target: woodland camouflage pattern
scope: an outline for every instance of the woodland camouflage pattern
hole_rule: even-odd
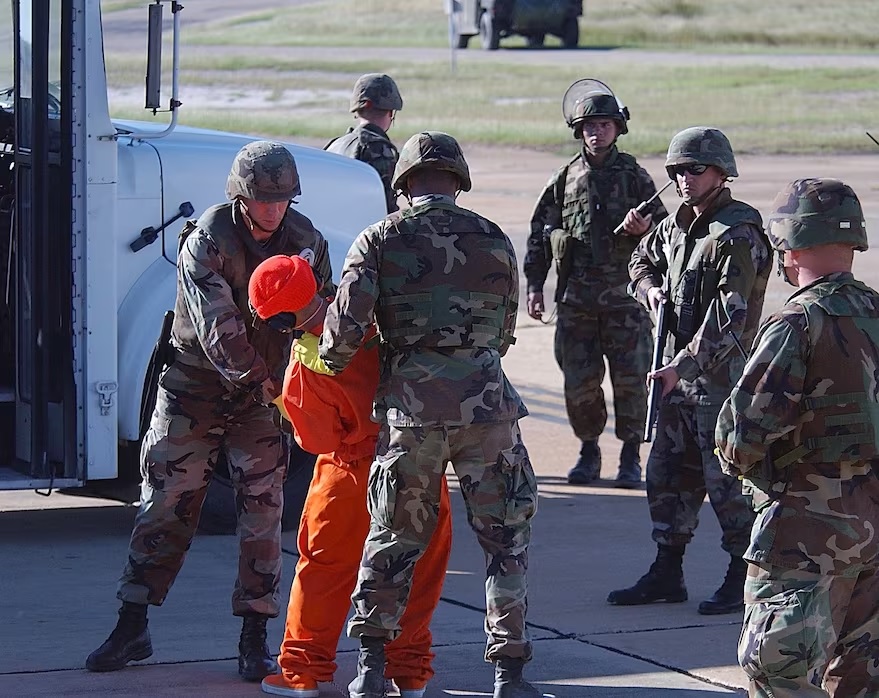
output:
[[[283,144],[269,141],[254,141],[244,146],[235,157],[227,180],[226,193],[228,199],[234,199],[239,196],[267,203],[292,200],[301,193],[301,188],[298,173],[293,156]]]
[[[879,696],[879,537],[879,459],[879,294],[847,273],[833,273],[795,292],[782,309],[764,322],[743,375],[722,408],[715,437],[725,472],[741,476],[752,493],[757,516],[746,557],[753,563],[747,588],[746,624],[739,652],[741,663],[752,680],[752,696],[824,695],[814,689],[824,681],[826,689],[836,696]]]
[[[304,255],[326,280],[333,278],[325,241],[308,219],[290,208],[278,229],[265,245],[255,242],[240,215],[237,201],[211,207],[195,222],[189,221],[181,233],[177,272],[177,295],[171,341],[175,348],[175,362],[161,375],[156,406],[141,448],[142,501],[131,538],[127,564],[119,586],[118,597],[125,602],[161,604],[177,574],[194,535],[207,487],[221,451],[225,453],[236,492],[240,548],[239,571],[231,606],[235,615],[277,615],[280,572],[280,531],[283,508],[283,484],[287,461],[286,438],[274,423],[272,410],[258,403],[278,395],[289,354],[290,337],[254,320],[248,306],[248,279],[258,264],[274,254]]]
[[[442,477],[449,460],[461,484],[461,492],[467,505],[468,521],[484,551],[486,564],[486,661],[493,662],[504,656],[531,660],[532,645],[526,624],[528,551],[531,533],[531,520],[537,510],[537,485],[533,468],[516,422],[447,427],[383,428],[370,475],[368,506],[372,520],[356,589],[352,597],[355,613],[347,630],[352,638],[364,635],[393,639],[398,635],[415,564],[426,547],[436,526]]]
[[[348,129],[346,134],[335,139],[326,145],[325,150],[359,160],[370,165],[378,172],[384,186],[388,213],[398,210],[396,199],[396,194],[391,185],[394,171],[398,158],[398,151],[385,132],[379,127],[370,123],[365,123]]]
[[[778,250],[802,249],[830,243],[851,243],[856,250],[865,251],[868,247],[865,221],[860,203],[854,191],[838,179],[800,179],[786,186],[776,197],[772,206],[773,212],[768,221],[767,233],[774,248]]]
[[[755,209],[732,198],[729,189],[723,187],[705,212],[696,217],[691,206],[682,203],[674,216],[664,219],[657,227],[642,238],[629,263],[632,294],[647,308],[647,292],[653,287],[671,288],[667,295],[672,305],[669,320],[670,331],[663,363],[676,368],[682,380],[666,399],[670,404],[721,404],[742,372],[744,361],[731,335],[735,334],[746,349],[750,346],[758,326],[770,270],[770,250],[761,228],[761,217]],[[695,332],[690,336],[683,333],[680,324],[681,310],[685,303],[693,303]]]
[[[564,388],[568,419],[578,439],[595,441],[604,430],[607,418],[604,394],[601,386],[605,371],[604,356],[610,362],[617,436],[624,441],[640,441],[644,428],[647,395],[644,379],[650,365],[650,322],[647,315],[625,290],[629,280],[627,264],[640,238],[612,233],[630,210],[657,193],[652,179],[634,158],[613,148],[603,166],[593,169],[582,153],[553,174],[540,196],[532,216],[524,267],[529,292],[541,293],[552,261],[547,256],[544,230],[553,229],[555,235],[568,235],[571,249],[564,263],[570,272],[561,293],[557,292],[558,310],[555,338],[555,357],[564,375]],[[668,215],[659,198],[645,214],[652,214],[655,223]]]
[[[532,518],[537,506],[536,478],[515,420],[528,413],[503,372],[500,359],[514,339],[518,294],[516,256],[508,237],[489,220],[457,206],[451,196],[433,195],[414,198],[409,210],[396,213],[363,231],[348,252],[338,292],[327,313],[319,351],[326,364],[338,373],[348,365],[375,319],[382,341],[384,359],[375,404],[376,420],[384,423],[370,475],[368,503],[372,521],[354,600],[355,612],[348,635],[396,638],[411,584],[413,566],[424,550],[435,527],[443,472],[450,461],[462,484],[462,493],[468,503],[469,521],[486,556],[486,659],[491,662],[503,656],[530,659],[532,648],[525,623],[527,554]],[[460,149],[450,136],[415,135],[415,146],[441,144],[436,164],[444,168]]]
[[[681,204],[673,217],[666,218],[641,240],[629,264],[633,294],[647,307],[647,291],[653,286],[669,288],[669,329],[662,366],[675,366],[681,379],[661,404],[656,427],[656,438],[649,455],[646,470],[647,491],[655,542],[681,546],[691,541],[706,490],[723,532],[722,547],[734,557],[743,553],[754,517],[736,479],[723,475],[713,448],[713,434],[718,408],[741,373],[744,361],[729,332],[739,337],[745,348],[749,347],[759,320],[770,269],[770,250],[760,227],[760,213],[746,204],[733,200],[728,189],[723,187],[699,217],[690,205]],[[692,309],[693,333],[684,335],[680,326],[681,309],[687,305]]]
[[[461,190],[466,192],[471,189],[472,184],[468,166],[458,143],[453,137],[441,132],[430,131],[416,134],[409,138],[403,146],[393,177],[392,185],[395,190],[406,191],[406,178],[415,171],[422,168],[428,168],[448,171],[458,176]]]
[[[502,371],[501,356],[513,340],[518,302],[518,278],[515,253],[507,236],[492,222],[457,206],[449,196],[416,197],[410,210],[393,214],[363,231],[349,249],[337,294],[327,313],[319,352],[330,369],[339,372],[347,366],[375,318],[384,346],[383,371],[375,402],[376,418],[395,426],[454,425],[509,421],[527,415],[524,405]]]
[[[354,112],[368,108],[387,111],[397,111],[403,109],[403,101],[395,81],[389,75],[377,73],[371,73],[360,76],[355,83],[352,93],[349,111]]]
[[[194,364],[183,354],[161,376],[155,410],[141,448],[141,502],[129,545],[128,560],[119,583],[118,599],[139,604],[161,605],[178,573],[195,534],[206,491],[221,450],[225,452],[235,491],[240,551],[238,573],[232,597],[232,614],[278,616],[281,566],[280,534],[287,455],[286,440],[273,422],[271,411],[255,402],[249,393],[229,387],[216,371]]]
[[[675,135],[670,143],[665,164],[670,179],[674,180],[675,176],[671,168],[676,165],[701,164],[715,166],[722,170],[728,177],[737,177],[738,175],[734,154],[728,139],[720,130],[709,127],[692,127],[682,131]]]

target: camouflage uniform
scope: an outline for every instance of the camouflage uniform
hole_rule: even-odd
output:
[[[631,292],[646,308],[649,288],[663,286],[671,290],[666,294],[671,307],[668,336],[662,365],[675,367],[681,379],[659,409],[655,440],[647,464],[647,492],[653,527],[653,539],[660,545],[679,547],[688,544],[698,523],[698,516],[706,491],[722,528],[722,548],[739,559],[746,548],[753,515],[737,481],[723,474],[714,451],[713,433],[719,408],[742,371],[744,360],[735,345],[734,334],[746,348],[751,344],[759,321],[770,268],[770,254],[759,213],[749,205],[733,199],[728,188],[720,188],[706,210],[696,217],[693,207],[683,202],[673,216],[665,219],[641,240],[630,261]],[[710,160],[716,129],[701,129],[708,132],[703,137],[703,160]],[[729,176],[737,176],[733,161],[721,168]],[[731,157],[728,141],[722,137]]]
[[[396,193],[391,185],[394,171],[399,155],[397,149],[382,128],[365,120],[358,125],[349,128],[345,134],[334,139],[325,146],[325,150],[359,160],[370,165],[378,172],[384,186],[388,214],[398,210]],[[396,84],[391,77],[383,74],[366,74],[357,79],[353,90],[350,111],[357,113],[368,108],[389,111],[397,111],[403,108],[403,102]]]
[[[552,176],[540,196],[532,216],[524,267],[529,292],[541,294],[552,260],[547,257],[544,241],[544,230],[558,230],[570,237],[571,250],[566,258],[566,284],[561,281],[556,296],[558,315],[555,337],[555,357],[564,375],[564,390],[568,417],[575,434],[582,441],[596,441],[605,428],[607,413],[601,384],[605,373],[604,358],[608,359],[614,395],[615,432],[620,441],[641,441],[646,414],[646,392],[644,378],[649,368],[650,346],[650,321],[646,313],[626,292],[629,260],[639,238],[611,233],[628,212],[657,192],[653,180],[634,158],[613,148],[601,167],[591,167],[582,151]],[[659,199],[651,210],[656,221],[668,215]]]
[[[629,112],[603,82],[583,78],[570,86],[563,97],[563,115],[582,151],[553,174],[539,197],[532,218],[524,265],[529,297],[529,314],[540,318],[540,301],[550,266],[554,260],[559,280],[555,296],[557,319],[554,343],[556,360],[563,373],[567,415],[574,432],[581,442],[580,457],[567,477],[570,484],[588,484],[600,476],[601,460],[598,442],[608,419],[602,386],[607,358],[613,388],[615,433],[623,443],[617,486],[631,488],[642,484],[639,451],[646,415],[646,391],[644,378],[650,366],[650,322],[647,313],[625,292],[628,281],[627,264],[639,238],[636,234],[613,234],[630,211],[657,193],[652,179],[632,156],[618,151],[615,139],[628,132]],[[657,221],[668,215],[658,197],[644,213]],[[587,125],[602,132],[594,139],[583,135]],[[613,123],[614,133],[607,131],[608,121]]]
[[[449,460],[460,480],[471,524],[486,555],[486,661],[515,658],[526,662],[531,656],[531,642],[525,625],[527,552],[537,499],[536,479],[516,422],[528,412],[502,371],[501,356],[513,341],[518,295],[515,253],[508,238],[493,222],[457,206],[451,196],[432,195],[413,198],[411,209],[393,214],[362,232],[349,251],[338,292],[327,314],[319,352],[329,367],[339,372],[349,364],[374,318],[382,337],[383,369],[374,405],[377,419],[384,423],[371,473],[368,504],[372,520],[354,600],[355,614],[349,625],[350,636],[392,639],[398,635],[415,565],[436,527],[442,475]],[[426,167],[453,170],[465,191],[470,189],[469,172],[455,140],[444,134],[422,132],[405,145],[395,176],[395,186],[415,169],[409,158],[413,156]],[[440,162],[430,159],[439,150]]]
[[[751,562],[746,590],[746,615],[739,648],[739,660],[749,677],[751,696],[879,696],[879,539],[875,536],[879,520],[879,419],[876,368],[879,357],[879,294],[846,272],[836,272],[800,287],[780,310],[763,323],[743,375],[722,407],[715,437],[725,472],[743,477],[746,488],[752,491],[757,517],[745,557]],[[778,195],[767,232],[779,252],[841,241],[866,250],[867,240],[861,208],[853,191],[837,180],[796,180]]]
[[[332,277],[326,242],[307,218],[289,208],[280,227],[265,244],[256,242],[246,227],[237,201],[210,207],[195,223],[188,223],[181,234],[178,258],[177,299],[171,340],[176,350],[175,362],[160,377],[157,402],[141,451],[142,488],[141,503],[117,597],[129,603],[161,605],[181,566],[196,529],[207,486],[221,450],[225,452],[236,493],[240,542],[239,571],[232,599],[233,614],[277,616],[281,562],[280,531],[287,452],[286,440],[273,422],[272,411],[259,403],[279,393],[289,353],[289,337],[253,319],[248,304],[248,280],[255,266],[274,254],[298,254],[308,259],[324,280]],[[242,164],[237,158],[231,176],[240,178],[237,194],[261,195],[252,185],[253,173],[234,169]],[[281,182],[285,200],[299,192]]]

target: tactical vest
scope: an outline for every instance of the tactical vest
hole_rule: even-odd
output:
[[[360,136],[357,130],[351,129],[346,133],[334,139],[325,145],[324,150],[349,157],[354,157],[356,146],[359,142]]]
[[[689,343],[703,320],[712,300],[717,297],[721,271],[717,266],[717,245],[730,229],[743,225],[750,225],[758,231],[767,249],[771,249],[768,240],[762,230],[762,219],[758,211],[746,203],[731,199],[728,204],[714,213],[709,213],[710,221],[704,231],[683,232],[673,223],[676,230],[668,274],[671,300],[673,309],[669,323],[669,328],[674,341],[666,343],[665,358],[667,362]],[[759,322],[759,317],[755,317],[752,322],[746,323],[752,332]],[[678,249],[679,239],[683,240],[683,250]],[[768,277],[768,266],[764,275]]]
[[[796,463],[834,464],[843,461],[867,461],[879,457],[879,404],[875,400],[875,368],[876,352],[879,347],[879,294],[854,279],[819,282],[793,303],[801,305],[806,317],[809,336],[809,352],[805,394],[801,403],[800,426],[772,446],[774,473],[777,478],[780,471]],[[799,477],[795,466],[786,477],[795,484]],[[802,482],[804,492],[810,489],[807,482]]]
[[[505,331],[504,320],[508,313],[516,310],[510,298],[515,271],[515,260],[511,257],[508,239],[498,227],[475,213],[445,202],[431,202],[389,215],[383,223],[384,229],[376,318],[382,341],[396,349],[431,348],[499,348],[516,340]]]
[[[202,229],[213,242],[222,261],[222,276],[231,288],[233,299],[245,325],[248,341],[263,359],[274,377],[282,375],[289,356],[290,336],[276,331],[263,323],[255,322],[248,303],[248,282],[256,266],[269,257],[278,254],[296,254],[302,250],[293,243],[296,218],[302,215],[289,210],[282,225],[265,247],[257,243],[246,230],[240,229],[232,219],[234,202],[211,207],[196,221],[188,221],[179,235],[178,255],[186,239],[196,230]],[[187,353],[207,360],[201,347],[185,302],[178,277],[178,290],[175,305],[175,315],[171,333],[174,346]]]
[[[575,262],[582,266],[601,265],[613,260],[625,266],[639,241],[637,237],[625,235],[614,235],[613,230],[625,217],[629,210],[638,206],[641,202],[638,186],[638,163],[632,156],[616,151],[602,167],[592,169],[583,164],[583,155],[578,155],[569,163],[563,175],[558,178],[559,190],[556,199],[562,202],[561,216],[563,230],[580,243],[575,248],[575,254],[582,258]]]

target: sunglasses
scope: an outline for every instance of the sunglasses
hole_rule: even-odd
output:
[[[694,176],[698,176],[704,174],[708,170],[709,166],[704,164],[690,164],[688,165],[681,165],[673,166],[672,170],[675,176],[682,176],[686,173]]]
[[[260,318],[249,300],[249,305],[255,326],[261,323],[280,333],[287,334],[291,333],[296,329],[297,323],[297,318],[295,313],[289,312],[282,312],[264,319]]]

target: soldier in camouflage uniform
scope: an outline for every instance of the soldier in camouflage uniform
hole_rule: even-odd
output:
[[[662,382],[663,401],[659,409],[655,439],[647,462],[647,493],[658,555],[650,570],[632,587],[611,592],[607,602],[622,605],[685,601],[687,596],[682,569],[682,557],[698,523],[698,512],[707,493],[722,528],[722,547],[731,557],[723,585],[697,608],[704,615],[736,612],[743,609],[743,590],[747,563],[742,561],[754,516],[737,480],[724,474],[714,453],[714,430],[720,406],[741,374],[745,360],[736,343],[749,347],[756,333],[771,265],[771,254],[758,210],[733,198],[724,181],[738,175],[733,152],[725,135],[715,128],[693,127],[676,134],[670,144],[665,166],[683,201],[673,216],[668,217],[640,242],[630,261],[631,293],[655,313],[660,302],[670,303],[663,367],[648,376]]]
[[[236,157],[227,181],[228,203],[211,207],[195,222],[189,221],[181,233],[177,265],[177,296],[171,338],[176,358],[160,377],[156,407],[141,449],[142,492],[140,506],[117,596],[122,602],[117,626],[106,642],[86,659],[89,671],[114,671],[153,654],[146,618],[148,605],[162,605],[193,540],[208,484],[221,451],[225,452],[236,494],[239,542],[238,576],[232,596],[232,614],[244,617],[239,649],[239,672],[245,680],[257,681],[278,669],[265,644],[267,618],[278,616],[281,561],[280,533],[287,454],[286,437],[277,429],[269,403],[279,394],[289,354],[289,336],[255,320],[248,306],[248,279],[258,264],[274,254],[300,255],[310,262],[322,279],[332,279],[326,241],[307,218],[288,207],[301,190],[293,156],[282,144],[258,140],[243,147]]]
[[[403,101],[397,86],[393,79],[386,74],[372,73],[361,76],[355,83],[350,104],[350,110],[358,120],[358,125],[349,128],[345,134],[332,140],[325,146],[325,150],[347,156],[369,164],[380,174],[385,190],[388,214],[398,210],[397,195],[391,185],[394,171],[398,158],[398,151],[386,134],[394,122],[396,112],[403,108]]]
[[[633,488],[641,486],[640,447],[645,425],[647,396],[645,382],[650,360],[650,321],[646,312],[627,293],[629,259],[641,236],[655,223],[668,215],[658,198],[642,216],[634,209],[657,192],[652,179],[633,157],[616,149],[617,136],[627,133],[629,113],[603,83],[588,79],[574,82],[563,99],[564,118],[581,144],[581,152],[551,177],[535,206],[524,265],[528,291],[527,309],[530,316],[541,320],[544,309],[543,286],[553,259],[558,273],[555,357],[564,375],[564,392],[569,423],[582,443],[578,461],[567,477],[570,484],[588,484],[600,477],[601,459],[598,441],[608,418],[602,386],[607,358],[613,390],[616,436],[623,442],[616,487]],[[612,233],[621,224],[621,235]],[[551,242],[547,250],[546,234]]]
[[[348,634],[362,641],[357,677],[349,686],[350,698],[383,698],[384,644],[398,636],[411,585],[413,569],[435,531],[443,474],[449,460],[461,482],[470,522],[486,557],[486,660],[496,664],[494,698],[530,698],[542,695],[522,678],[523,665],[531,658],[532,646],[525,623],[527,561],[532,519],[537,503],[536,479],[516,421],[528,412],[503,373],[500,359],[514,340],[518,293],[517,267],[512,243],[496,224],[455,204],[457,192],[471,189],[470,173],[457,141],[446,133],[417,133],[404,146],[394,176],[394,188],[402,190],[413,206],[363,230],[348,253],[339,289],[327,313],[319,352],[331,370],[344,371],[362,343],[374,319],[380,333],[383,367],[374,405],[376,419],[383,424],[370,476],[368,505],[372,521],[353,601],[355,610]]]
[[[879,466],[879,384],[876,379],[879,356],[879,293],[856,280],[851,273],[854,250],[867,250],[868,242],[861,205],[852,189],[836,179],[801,179],[785,187],[775,199],[767,230],[778,256],[779,273],[797,289],[780,311],[763,322],[743,374],[722,409],[715,433],[723,471],[742,478],[752,494],[757,516],[745,558],[750,562],[746,587],[746,611],[738,659],[750,679],[749,695],[764,698],[801,698],[827,695],[847,698],[879,696]]]

